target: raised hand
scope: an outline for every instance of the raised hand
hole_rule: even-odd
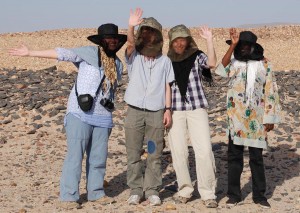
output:
[[[229,32],[230,34],[230,38],[232,42],[232,44],[236,45],[238,43],[239,39],[239,34],[236,29],[237,28],[230,28]]]
[[[131,10],[130,9],[129,25],[130,26],[136,26],[142,23],[143,19],[141,18],[143,13],[143,10],[140,8],[136,8],[135,11]]]
[[[27,46],[23,45],[22,45],[18,48],[13,48],[9,49],[8,53],[11,55],[16,56],[29,56],[29,50]]]
[[[199,33],[201,37],[207,40],[212,39],[212,31],[206,26],[202,26],[200,27],[200,31]]]

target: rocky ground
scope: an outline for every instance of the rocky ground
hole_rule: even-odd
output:
[[[66,110],[67,98],[77,73],[70,68],[59,65],[54,66],[52,61],[42,61],[14,58],[1,58],[0,71],[0,204],[0,212],[281,212],[300,212],[300,131],[299,106],[300,70],[299,52],[295,52],[285,64],[275,65],[276,74],[283,110],[282,114],[283,120],[270,134],[269,149],[264,152],[267,181],[267,196],[272,207],[270,210],[264,210],[252,203],[251,194],[251,176],[247,153],[245,157],[245,164],[241,182],[244,201],[232,209],[225,208],[227,180],[227,163],[226,159],[227,141],[225,134],[226,127],[224,106],[225,106],[226,81],[215,76],[215,86],[206,88],[207,95],[210,102],[209,114],[213,147],[216,162],[218,183],[217,188],[217,193],[219,205],[218,209],[206,209],[200,200],[200,196],[196,189],[193,199],[185,205],[174,204],[171,199],[176,190],[176,178],[168,145],[168,141],[163,153],[163,183],[164,187],[161,191],[162,206],[156,207],[150,207],[148,203],[144,202],[137,206],[127,206],[126,201],[129,196],[129,189],[126,184],[126,158],[124,134],[124,119],[127,107],[124,101],[123,97],[127,82],[127,75],[125,71],[117,93],[116,103],[117,109],[114,113],[115,126],[109,141],[109,153],[107,165],[106,184],[106,194],[115,198],[117,202],[108,206],[98,206],[85,200],[85,176],[83,172],[80,186],[84,208],[78,210],[66,211],[56,207],[59,194],[59,181],[62,165],[66,150],[66,140],[63,124],[63,120]],[[300,41],[298,37],[293,36],[300,29],[293,27],[283,27],[279,30],[257,29],[260,39],[266,38],[265,45],[279,38],[290,44],[290,48],[285,47],[286,52],[294,51],[295,45]],[[6,47],[16,38],[25,40],[32,37],[37,38],[35,43],[42,44],[44,39],[50,38],[59,41],[57,32],[49,31],[24,34],[10,34],[0,35],[7,42]],[[195,164],[192,147],[190,145],[190,167],[193,181],[197,189],[196,180]],[[226,40],[220,29],[216,31],[217,36],[216,43]],[[277,57],[273,50],[270,54],[273,58]],[[78,35],[83,31],[76,31]],[[79,43],[74,42],[74,47]],[[77,41],[77,37],[72,40]],[[145,159],[146,155],[141,156]]]

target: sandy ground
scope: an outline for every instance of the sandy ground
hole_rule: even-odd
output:
[[[174,204],[171,199],[176,178],[168,146],[168,142],[163,154],[163,185],[169,187],[161,189],[162,206],[152,208],[146,201],[137,206],[129,206],[125,203],[129,196],[129,189],[126,183],[126,156],[124,134],[124,121],[127,107],[123,100],[123,96],[126,85],[125,83],[119,89],[117,96],[117,109],[114,113],[114,120],[115,124],[109,142],[109,154],[107,163],[106,190],[107,195],[115,198],[117,202],[107,206],[96,205],[85,200],[85,175],[83,171],[80,186],[83,203],[83,209],[66,211],[56,207],[59,194],[59,180],[64,157],[66,152],[66,139],[62,123],[65,109],[53,116],[47,113],[36,119],[41,114],[39,110],[33,109],[29,110],[24,107],[17,109],[0,108],[0,212],[254,212],[300,212],[300,151],[299,147],[300,137],[299,116],[283,110],[283,125],[276,126],[276,130],[269,134],[269,149],[264,152],[268,188],[266,193],[272,208],[268,210],[264,210],[252,203],[251,182],[251,176],[247,153],[245,156],[245,165],[241,180],[244,201],[239,205],[231,209],[226,209],[227,165],[226,158],[227,142],[224,126],[221,125],[226,117],[224,112],[213,113],[209,114],[211,123],[222,122],[211,129],[213,149],[216,161],[218,183],[216,192],[218,197],[219,207],[215,209],[206,209],[201,201],[199,193],[195,190],[193,199],[185,205]],[[5,49],[21,43],[25,43],[34,49],[44,49],[58,47],[74,47],[91,44],[86,40],[87,36],[96,33],[95,29],[64,29],[66,30],[45,31],[28,33],[0,34],[0,46],[1,50],[0,67],[0,74],[1,78],[7,74],[6,69],[13,70],[40,70],[56,65],[59,70],[69,73],[75,71],[74,66],[66,63],[58,63],[54,60],[10,57],[5,53]],[[258,42],[264,46],[266,57],[273,62],[274,70],[279,71],[300,70],[300,26],[281,26],[252,29],[259,36]],[[213,29],[215,37],[214,41],[218,58],[220,60],[227,48],[225,41],[228,37],[228,29]],[[43,111],[47,112],[58,106],[66,106],[67,96],[56,97],[54,101],[41,107]],[[285,97],[283,101],[293,104],[299,97],[299,73],[294,80],[296,86],[296,96]],[[190,167],[192,179],[197,189],[196,180],[195,165],[192,148],[190,148]],[[191,29],[193,34],[197,36],[196,41],[201,49],[205,51],[205,44],[197,35],[196,29]],[[22,85],[11,85],[17,92],[22,89]],[[42,124],[42,128],[33,128],[32,123]],[[123,47],[118,55],[123,59],[124,49]],[[1,85],[0,90],[5,93],[7,88]],[[165,40],[164,53],[169,43]],[[166,33],[165,29],[164,34],[167,40]]]

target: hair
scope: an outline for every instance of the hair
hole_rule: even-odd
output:
[[[136,50],[142,54],[148,56],[156,56],[161,54],[162,52],[163,40],[162,33],[158,30],[154,28],[146,26],[142,26],[144,27],[141,27],[140,32],[137,38],[136,39]],[[146,44],[143,37],[142,36],[142,31],[146,29],[151,31],[155,34],[155,38],[153,42],[152,43],[153,48],[146,47]]]

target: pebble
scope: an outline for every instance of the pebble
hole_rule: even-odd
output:
[[[2,124],[8,124],[12,122],[12,120],[6,120],[2,121]]]
[[[35,134],[36,133],[36,129],[31,129],[33,130],[30,130],[26,133],[29,134]]]
[[[166,208],[165,208],[167,211],[172,210],[176,210],[176,206],[172,204],[168,204],[170,203],[166,204]]]

